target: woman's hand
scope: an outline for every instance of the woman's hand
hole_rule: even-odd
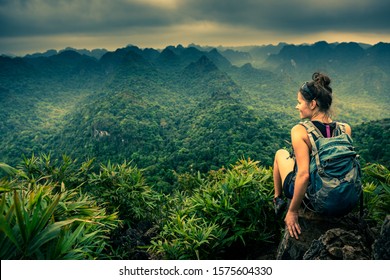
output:
[[[285,220],[284,220],[288,230],[291,237],[296,237],[294,238],[298,239],[298,235],[301,234],[301,228],[298,221],[298,213],[289,210],[286,215]]]

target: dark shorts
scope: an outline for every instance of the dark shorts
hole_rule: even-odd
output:
[[[294,170],[290,172],[286,177],[283,184],[283,188],[284,194],[287,198],[292,199],[294,192],[294,187],[296,175],[296,171]]]

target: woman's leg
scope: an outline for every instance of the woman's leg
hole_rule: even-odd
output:
[[[290,153],[287,150],[281,149],[276,152],[274,162],[273,174],[274,184],[274,197],[279,197],[282,195],[283,191],[282,187],[285,179],[290,172],[293,171],[295,162],[294,163],[294,159],[290,157]]]

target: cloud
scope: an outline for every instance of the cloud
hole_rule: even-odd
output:
[[[177,13],[172,14],[172,10],[156,4],[156,1],[148,0],[143,2],[134,0],[132,1],[121,0],[117,1],[95,0],[31,0],[27,1],[23,0],[3,0],[0,4],[0,37],[47,35],[52,34],[87,33],[101,33],[141,27],[169,26],[175,23],[174,19],[181,18]]]
[[[384,41],[390,38],[390,23],[388,16],[390,1],[386,0],[331,0],[323,1],[299,0],[147,0],[0,0],[0,53],[5,51],[10,52],[17,48],[22,49],[20,42],[26,43],[25,50],[30,43],[37,45],[41,42],[47,45],[42,48],[70,45],[78,42],[90,45],[94,42],[97,47],[107,47],[111,44],[123,42],[152,47],[179,43],[220,44],[239,45],[258,42],[269,43],[279,41],[293,42],[313,38],[324,40],[335,38],[361,38],[373,41]]]
[[[277,32],[294,32],[299,33],[314,32],[337,31],[354,31],[390,32],[390,22],[388,19],[388,13],[390,10],[390,1],[386,0],[335,0],[321,1],[299,0],[260,1],[250,0],[231,1],[219,0],[209,1],[207,0],[188,0],[185,9],[191,12],[192,16],[199,20],[208,20],[233,25],[237,25]]]
[[[254,0],[164,0],[119,0],[115,1],[97,0],[0,0],[0,37],[69,33],[112,32],[117,30],[150,27],[169,27],[176,25],[200,22],[205,21],[234,26],[238,25],[252,29],[259,29],[278,32],[295,32],[299,33],[333,31],[346,31],[389,32],[390,26],[388,15],[390,8],[390,0],[335,0],[321,1],[299,0],[258,1]]]

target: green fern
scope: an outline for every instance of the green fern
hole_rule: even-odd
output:
[[[364,176],[365,174],[363,189],[364,205],[367,212],[367,219],[375,221],[378,225],[382,224],[385,218],[390,212],[390,172],[387,167],[379,164],[369,164],[363,168]]]

